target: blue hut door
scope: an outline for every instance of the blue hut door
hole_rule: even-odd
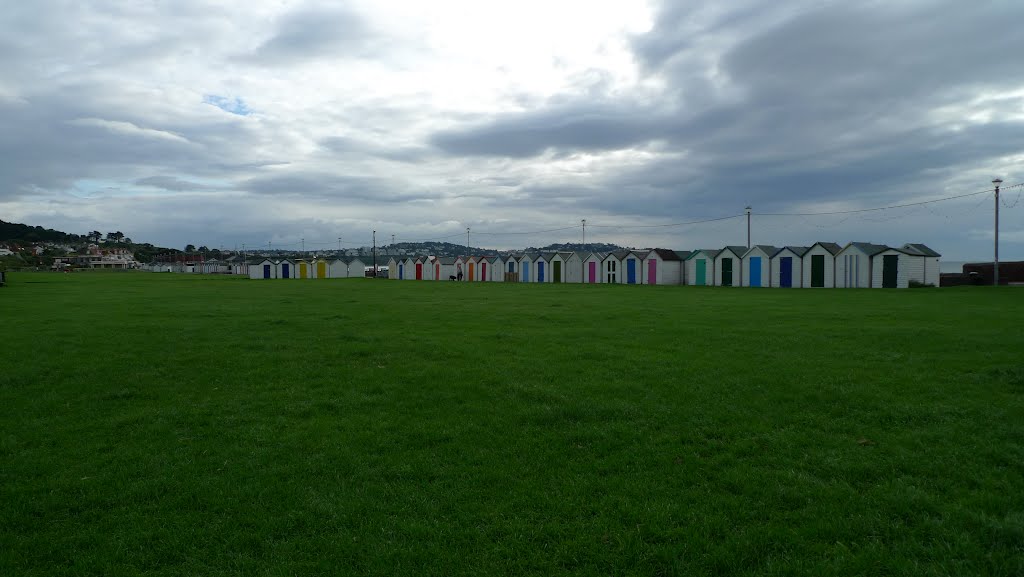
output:
[[[541,261],[537,263],[538,269],[537,282],[541,283],[545,282],[545,268],[544,263],[545,262]]]
[[[636,284],[636,259],[627,259],[627,284]]]
[[[399,264],[398,269],[398,279],[402,281],[404,273],[404,268],[403,264]]]
[[[282,278],[286,278],[284,279],[290,278],[290,268],[288,263],[282,263]]]
[[[521,266],[522,279],[520,279],[524,282],[529,282],[530,276],[529,274],[530,270],[530,266],[527,262],[526,266]]]
[[[786,288],[792,288],[792,257],[782,257],[780,260],[780,286]]]
[[[750,272],[750,287],[761,287],[761,272],[762,274],[761,265],[762,257],[751,257],[749,262]]]
[[[266,279],[270,279],[271,277],[271,266],[269,265],[263,265],[263,278]]]

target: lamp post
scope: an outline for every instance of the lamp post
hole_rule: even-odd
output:
[[[749,249],[751,246],[751,216],[752,208],[748,205],[745,209],[747,220],[747,248]]]
[[[377,277],[376,251],[375,238],[375,230],[373,230],[373,236],[372,240],[373,244],[372,252],[373,258],[373,278]]]
[[[1000,186],[1003,181],[998,177],[991,181],[995,188],[995,194],[994,198],[995,202],[994,225],[994,286],[999,286],[999,197]]]

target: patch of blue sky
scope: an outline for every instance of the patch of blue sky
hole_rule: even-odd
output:
[[[217,95],[208,94],[203,96],[203,102],[214,106],[232,114],[243,116],[247,116],[253,112],[242,99],[238,97],[231,98]]]

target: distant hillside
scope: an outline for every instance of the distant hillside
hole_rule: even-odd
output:
[[[51,229],[18,223],[11,223],[0,220],[0,242],[15,242],[20,241],[28,243],[41,242],[75,243],[86,241],[85,235],[71,234]]]
[[[509,249],[500,250],[475,247],[468,248],[463,244],[456,244],[445,242],[421,242],[417,243],[403,242],[378,248],[379,250],[388,254],[399,254],[404,250],[405,254],[416,255],[456,256],[469,254],[474,255],[487,256],[508,253]],[[538,248],[534,247],[511,249],[514,253],[528,252],[583,251],[606,252],[624,249],[619,245],[603,243],[557,243]]]

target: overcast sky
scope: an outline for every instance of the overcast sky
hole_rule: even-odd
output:
[[[1014,27],[1024,19],[1024,1],[749,2],[540,0],[407,2],[392,0],[337,2],[247,0],[243,2],[34,0],[8,3],[0,13],[0,219],[78,232],[119,230],[135,240],[169,246],[298,246],[303,238],[307,249],[368,244],[376,228],[378,243],[434,238],[463,244],[468,225],[473,245],[504,249],[581,239],[580,219],[587,219],[587,241],[688,249],[746,243],[746,218],[683,226],[652,226],[736,215],[753,206],[753,243],[784,245],[825,241],[926,242],[950,260],[992,258],[992,195],[886,211],[829,216],[757,216],[761,213],[811,213],[885,206],[986,190],[997,175],[1009,185],[1024,181],[1024,35]],[[1017,188],[1003,191],[1001,259],[1024,259],[1024,206]]]

